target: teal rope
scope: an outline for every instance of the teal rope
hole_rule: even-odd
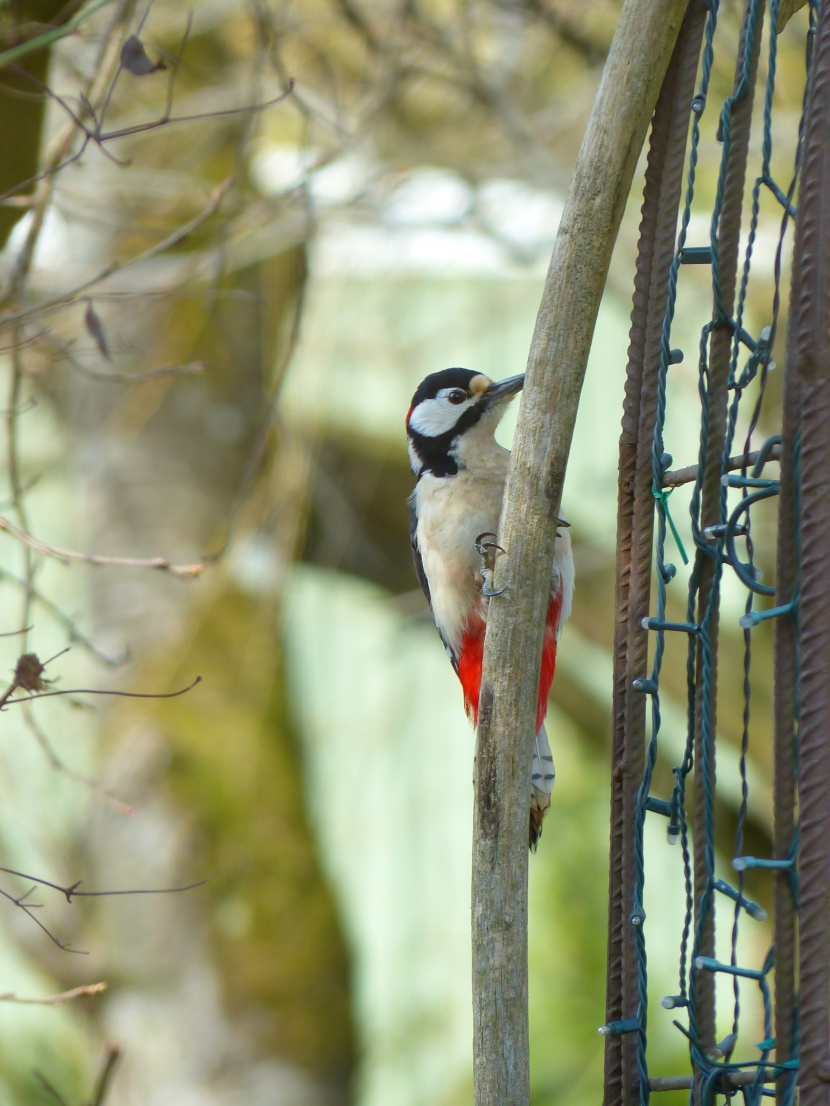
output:
[[[684,565],[689,565],[689,558],[677,527],[670,512],[668,500],[673,488],[658,490],[652,487],[652,493],[661,508],[667,522]]]
[[[770,0],[761,167],[754,181],[734,318],[726,312],[721,289],[718,235],[731,142],[731,108],[749,93],[749,63],[754,35],[760,34],[764,0],[752,0],[747,22],[744,68],[737,86],[719,112],[723,153],[710,224],[710,246],[689,248],[686,244],[694,202],[701,132],[714,60],[719,0],[709,0],[698,91],[691,103],[691,128],[686,186],[674,259],[669,275],[657,386],[657,411],[652,448],[652,491],[655,507],[655,610],[643,623],[656,634],[650,675],[634,681],[634,687],[650,696],[651,729],[638,799],[634,836],[635,900],[630,922],[635,926],[638,975],[638,1009],[616,1026],[618,1032],[637,1032],[641,1105],[650,1102],[647,1048],[648,982],[646,943],[644,829],[648,810],[669,818],[669,834],[680,843],[686,910],[680,936],[678,993],[663,1000],[666,1007],[687,1011],[688,1025],[674,1023],[688,1040],[692,1065],[699,1078],[704,1103],[732,1097],[724,1079],[731,1072],[754,1072],[753,1082],[742,1090],[746,1103],[761,1102],[766,1071],[786,1071],[770,1063],[773,1041],[773,1010],[767,978],[774,964],[774,949],[770,949],[760,970],[739,963],[739,935],[743,917],[758,918],[763,912],[744,896],[745,868],[737,864],[737,888],[715,879],[714,764],[708,750],[714,734],[714,668],[710,630],[719,608],[722,575],[730,565],[747,591],[744,619],[743,682],[744,711],[740,759],[741,800],[734,842],[735,856],[741,857],[751,798],[747,770],[751,731],[751,632],[760,621],[784,613],[797,613],[797,598],[781,609],[754,610],[755,594],[769,594],[770,588],[757,583],[751,525],[753,504],[778,492],[776,481],[761,477],[775,439],[767,440],[751,478],[744,472],[727,483],[740,489],[741,507],[729,513],[726,483],[720,488],[720,525],[703,534],[700,527],[701,490],[700,476],[693,487],[689,511],[695,553],[688,581],[685,622],[670,621],[667,608],[667,586],[677,573],[666,560],[666,538],[669,531],[685,566],[690,560],[669,507],[670,488],[663,488],[664,473],[671,462],[664,445],[669,368],[678,361],[672,355],[671,334],[683,261],[711,264],[714,313],[700,330],[698,376],[701,416],[699,473],[706,454],[710,420],[708,346],[713,327],[727,325],[733,330],[728,379],[730,390],[722,470],[726,474],[743,400],[750,385],[757,381],[744,449],[747,454],[760,417],[780,308],[781,261],[785,236],[797,215],[793,203],[801,160],[800,133],[792,179],[785,191],[771,175],[773,144],[772,110],[777,63],[777,29],[780,0]],[[660,686],[667,632],[687,633],[687,732],[683,759],[673,768],[674,784],[669,802],[650,795],[661,732]],[[775,282],[770,325],[754,340],[743,325],[764,188],[782,205],[782,222],[775,262]],[[732,1031],[718,1060],[708,1056],[699,1039],[694,982],[699,970],[729,975],[733,983]],[[695,712],[701,714],[703,762],[696,767],[698,785],[704,789],[706,886],[695,913],[686,782],[694,766]],[[733,903],[728,963],[709,960],[699,954],[704,927],[715,908],[716,893],[726,895]],[[765,1037],[750,1060],[734,1058],[741,1049],[741,986],[757,985],[763,1002]],[[713,563],[713,582],[705,611],[697,612],[702,568],[708,559]],[[794,1101],[798,1059],[785,1067],[789,1078],[785,1102]],[[787,865],[797,908],[796,835]],[[744,536],[748,561],[738,558],[737,533]],[[818,0],[810,0],[810,24],[814,27]],[[764,860],[742,857],[747,866],[765,867]],[[798,1010],[793,1014],[793,1040],[797,1049]]]

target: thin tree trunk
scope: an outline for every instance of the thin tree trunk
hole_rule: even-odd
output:
[[[500,542],[509,554],[498,561],[497,585],[510,584],[504,596],[491,600],[481,689],[476,764],[472,895],[475,1106],[526,1106],[530,1100],[527,991],[527,863],[529,780],[538,681],[558,508],[589,348],[613,248],[642,145],[686,7],[685,0],[626,0],[585,136],[551,260],[528,359],[527,377],[506,490]]]

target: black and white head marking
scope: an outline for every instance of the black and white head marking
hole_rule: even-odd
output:
[[[410,460],[413,472],[419,475],[429,471],[436,476],[454,475],[459,467],[455,447],[461,435],[479,422],[487,413],[494,413],[493,430],[501,415],[502,401],[506,401],[521,389],[524,377],[518,376],[496,383],[485,375],[461,368],[449,368],[427,376],[414,394],[406,422]]]

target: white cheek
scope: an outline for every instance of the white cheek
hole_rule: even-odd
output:
[[[469,400],[462,404],[452,405],[447,400],[436,398],[422,401],[414,410],[410,418],[409,426],[413,431],[426,437],[437,437],[450,431],[456,424],[464,411],[473,404],[474,400]]]

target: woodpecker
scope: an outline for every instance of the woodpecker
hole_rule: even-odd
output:
[[[428,601],[437,628],[462,687],[466,712],[474,726],[477,721],[486,620],[492,590],[492,565],[502,551],[496,543],[510,452],[495,441],[494,433],[511,399],[523,388],[524,374],[496,382],[484,375],[462,368],[450,368],[428,375],[415,392],[406,420],[410,462],[417,481],[410,499],[410,535],[417,576]],[[574,581],[574,569],[567,523],[560,518],[556,536],[537,705],[535,749],[531,769],[529,845],[535,850],[550,800],[555,773],[549,741],[543,724],[554,671],[559,633],[570,612]]]

